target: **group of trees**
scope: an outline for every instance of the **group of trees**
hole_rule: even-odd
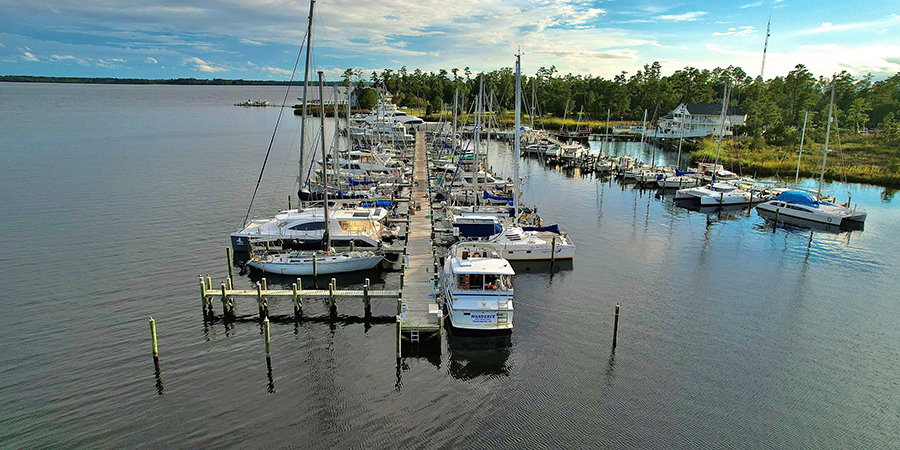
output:
[[[815,76],[803,65],[798,65],[786,75],[765,80],[749,76],[740,68],[732,66],[710,70],[687,67],[667,76],[662,76],[660,63],[655,62],[632,74],[622,72],[611,80],[587,75],[561,75],[554,66],[540,68],[533,76],[522,75],[523,97],[527,113],[533,110],[542,115],[576,117],[583,109],[584,119],[605,120],[608,109],[613,120],[637,121],[648,110],[648,117],[665,115],[681,103],[721,103],[726,84],[732,86],[729,104],[740,106],[748,116],[747,126],[740,131],[771,144],[784,144],[798,139],[806,111],[810,111],[807,125],[813,129],[824,127],[828,109],[831,84],[835,84],[835,115],[841,128],[858,131],[868,128],[883,128],[885,136],[900,135],[900,74],[875,82],[870,74],[857,79],[846,71],[831,77]],[[409,72],[405,66],[398,70],[387,69],[374,73],[366,81],[359,70],[349,69],[344,72],[344,83],[356,82],[360,88],[360,106],[365,107],[375,104],[376,95],[372,87],[385,89],[393,94],[394,102],[401,106],[424,108],[428,115],[452,104],[457,91],[462,112],[468,111],[478,93],[479,77],[468,68],[425,73],[419,69]],[[497,106],[502,109],[513,109],[515,78],[512,68],[483,72],[485,92],[494,92]]]

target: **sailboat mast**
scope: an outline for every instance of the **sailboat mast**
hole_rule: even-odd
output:
[[[685,114],[682,112],[680,131],[681,131],[679,140],[678,151],[678,155],[676,161],[676,170],[680,170],[680,163],[682,152],[682,146],[685,126],[684,123],[684,118]]]
[[[643,155],[645,148],[644,144],[646,131],[645,126],[646,126],[647,110],[646,108],[643,115],[642,123],[641,136],[641,154]]]
[[[451,139],[452,147],[451,152],[454,153],[456,152],[457,142],[457,136],[458,98],[458,87],[454,94],[453,116],[452,129],[452,141]]]
[[[829,152],[828,148],[832,118],[832,113],[835,90],[835,80],[833,80],[829,108],[826,131],[825,145],[823,153],[823,159],[818,188],[817,201],[821,200],[822,189],[824,178],[824,173],[827,154]]]
[[[334,136],[332,144],[333,163],[332,166],[335,173],[335,177],[337,189],[341,190],[341,182],[338,145],[340,138],[340,132],[338,108],[338,89],[337,85],[333,85],[333,101],[334,123],[335,127]],[[323,106],[324,104],[324,98],[323,100]]]
[[[322,151],[323,165],[324,169],[322,175],[324,219],[325,225],[323,236],[324,251],[330,251],[331,245],[329,229],[330,222],[328,208],[328,191],[327,184],[328,180],[327,173],[327,164],[325,164],[327,151],[324,137],[325,135],[325,118],[324,107],[320,108],[321,114],[320,123],[321,139],[322,143],[321,147]],[[320,99],[324,99],[324,72],[318,71],[319,83],[319,93]],[[324,106],[324,101],[320,103]]]
[[[307,95],[309,80],[309,70],[311,51],[313,16],[315,0],[310,0],[309,20],[307,34],[307,51],[305,60],[304,79],[302,94],[302,108],[300,130],[300,147],[299,151],[300,155],[298,179],[302,184],[304,168],[303,153],[305,140],[305,121],[307,114]]]
[[[479,176],[480,170],[482,166],[480,152],[481,125],[483,105],[483,73],[479,75],[480,83],[478,97],[477,99],[478,103],[476,109],[475,138],[475,176],[474,180],[475,184],[475,201],[476,207],[479,203],[480,189]]]
[[[515,122],[514,145],[515,164],[514,179],[514,224],[518,225],[519,215],[519,171],[520,149],[520,130],[521,126],[520,122],[521,108],[521,85],[520,62],[521,53],[517,53],[516,68],[515,103]]]
[[[715,175],[718,166],[721,143],[724,136],[725,121],[727,105],[728,95],[730,84],[726,84],[723,93],[723,100],[721,118],[721,126],[719,134],[719,138],[717,140],[716,156],[714,166],[713,180],[715,179]]]
[[[607,153],[607,156],[609,152],[608,147],[609,130],[610,112],[610,108],[608,108],[607,115],[606,123],[606,127],[603,144],[603,147],[601,151],[601,155],[602,154],[604,149]]]
[[[806,110],[804,120],[803,130],[802,130],[800,146],[798,157],[798,161],[797,168],[795,176],[795,186],[798,185],[799,179],[799,173],[802,155],[802,151],[804,143],[806,126],[808,117],[808,110]]]

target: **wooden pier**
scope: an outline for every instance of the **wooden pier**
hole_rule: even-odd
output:
[[[423,131],[417,131],[414,163],[414,181],[409,206],[409,221],[406,250],[401,279],[401,296],[398,305],[398,336],[408,337],[410,343],[416,343],[425,337],[440,336],[443,323],[443,315],[437,290],[438,279],[436,271],[437,267],[434,250],[431,239],[433,228],[433,218],[431,210],[430,179],[428,175],[428,163]]]

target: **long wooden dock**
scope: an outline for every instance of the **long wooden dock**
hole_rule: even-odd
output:
[[[402,271],[401,297],[399,307],[398,334],[407,334],[410,342],[415,343],[424,337],[433,336],[440,336],[443,320],[442,309],[436,291],[437,281],[435,258],[431,238],[433,225],[432,220],[430,187],[428,173],[428,163],[423,131],[417,131],[414,164],[414,181],[409,206],[409,225],[407,238],[406,255]]]

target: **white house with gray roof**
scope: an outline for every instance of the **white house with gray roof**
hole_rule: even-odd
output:
[[[648,129],[645,134],[649,137],[654,137],[666,139],[691,138],[697,138],[718,135],[724,126],[724,136],[732,136],[732,127],[745,124],[746,116],[739,106],[729,106],[723,122],[722,103],[702,103],[700,104],[681,104],[669,114],[661,118],[657,129]]]

